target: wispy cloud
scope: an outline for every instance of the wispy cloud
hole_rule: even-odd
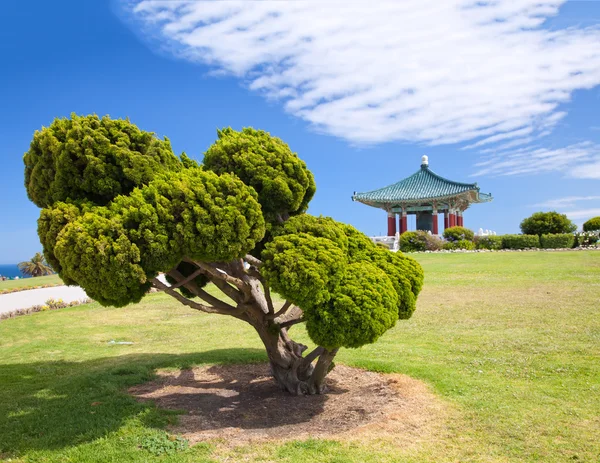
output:
[[[569,100],[573,90],[592,88],[600,83],[600,30],[596,28],[549,29],[544,27],[545,20],[558,12],[563,0],[478,1],[474,0],[436,1],[432,0],[326,1],[187,1],[125,0],[133,25],[144,33],[154,46],[184,59],[209,65],[213,71],[239,76],[254,90],[280,101],[288,112],[307,121],[318,130],[357,143],[374,143],[397,140],[435,144],[470,142],[473,148],[499,142],[518,147],[549,132],[565,114],[557,108]],[[501,170],[497,164],[481,171],[506,174],[558,169],[575,159],[581,159],[582,147],[572,146],[559,151],[546,150],[534,153],[542,164],[528,166],[525,158],[509,157]],[[599,164],[593,178],[600,178]],[[585,171],[573,174],[584,177]]]
[[[558,171],[575,178],[600,179],[600,145],[587,141],[559,148],[548,148],[536,146],[529,146],[511,151],[506,151],[489,156],[484,160],[475,165],[480,168],[473,176],[492,175],[504,176],[551,172]]]
[[[591,218],[600,216],[600,208],[595,208],[591,209],[587,209],[570,211],[564,213],[571,219],[575,221],[580,221],[582,222]]]
[[[569,196],[561,198],[549,200],[541,203],[535,204],[531,207],[539,207],[555,209],[563,209],[569,207],[574,207],[577,203],[587,201],[595,201],[600,203],[600,196]]]

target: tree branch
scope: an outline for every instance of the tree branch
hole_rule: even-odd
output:
[[[280,328],[287,328],[299,323],[301,323],[305,321],[303,317],[299,318],[288,320],[279,324]]]
[[[300,365],[300,370],[303,370],[307,368],[316,358],[322,354],[325,350],[322,346],[318,346],[311,352],[305,357],[302,360],[301,367]]]
[[[289,309],[292,304],[291,302],[286,300],[286,301],[280,309],[280,310],[275,313],[268,316],[267,315],[267,319],[272,320],[282,315]]]
[[[243,311],[236,309],[233,311],[223,309],[198,303],[187,298],[163,283],[158,278],[154,278],[152,281],[153,285],[176,299],[183,304],[193,309],[207,313],[216,314],[231,315],[237,318],[241,318]]]
[[[203,270],[208,274],[214,278],[222,280],[232,284],[240,289],[244,290],[245,286],[244,282],[240,279],[232,276],[218,269],[207,263],[199,261],[190,261]]]
[[[199,287],[196,283],[192,281],[185,284],[185,287],[197,296],[216,307],[228,310],[236,310],[235,307],[213,296],[203,289]],[[173,270],[168,273],[178,281],[184,278],[180,272],[176,270]],[[177,284],[176,286],[171,286],[170,289],[174,289],[181,285]]]
[[[263,262],[259,259],[254,257],[254,256],[247,254],[244,258],[245,261],[254,266],[258,268],[262,266],[263,264]]]
[[[179,280],[177,277],[178,281],[176,284],[170,286],[171,289],[176,289],[187,284],[187,283],[191,281],[201,274],[203,274],[205,270],[201,269],[197,270],[187,277],[183,278],[183,280]],[[170,271],[172,272],[168,272],[168,273],[172,273],[175,271]],[[184,276],[180,274],[181,278],[182,277]]]

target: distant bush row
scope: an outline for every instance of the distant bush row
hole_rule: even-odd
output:
[[[400,237],[400,250],[406,252],[415,252],[464,249],[462,250],[495,250],[508,249],[513,250],[537,248],[548,249],[562,249],[583,246],[593,246],[599,241],[598,232],[544,234],[540,236],[533,234],[490,236],[474,236],[473,232],[463,227],[451,227],[444,231],[444,240],[439,237],[424,231],[411,231],[403,233]]]

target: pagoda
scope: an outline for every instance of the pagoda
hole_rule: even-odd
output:
[[[439,176],[430,170],[427,156],[423,156],[420,170],[408,177],[392,185],[376,190],[364,193],[353,193],[352,200],[385,210],[388,215],[388,236],[396,236],[396,214],[400,215],[399,228],[400,235],[407,230],[407,214],[416,214],[416,226],[418,230],[429,231],[433,234],[438,235],[438,213],[444,213],[444,228],[456,226],[464,226],[463,213],[473,203],[491,202],[493,198],[491,194],[480,193],[480,189],[476,183],[469,184],[452,181]]]

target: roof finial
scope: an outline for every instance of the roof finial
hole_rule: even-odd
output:
[[[424,167],[428,166],[429,162],[428,164],[428,157],[429,156],[426,155],[422,156],[422,162],[421,166]]]

